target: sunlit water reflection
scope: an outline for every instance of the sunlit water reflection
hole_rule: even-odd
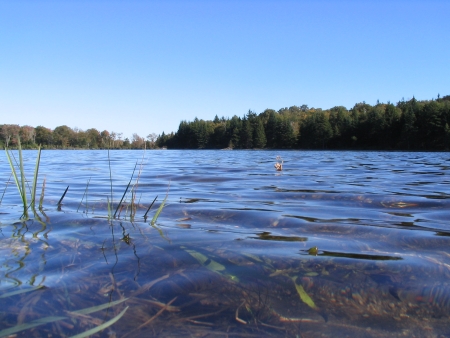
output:
[[[450,153],[268,151],[110,151],[90,151],[43,151],[39,173],[38,198],[44,176],[46,181],[43,209],[26,221],[19,220],[23,209],[5,155],[0,156],[0,261],[0,330],[0,336],[16,331],[19,336],[72,335],[108,324],[97,336],[223,335],[246,336],[371,336],[450,336],[449,318],[450,314]],[[36,151],[25,151],[26,175],[31,181]],[[25,330],[23,325],[51,316],[62,317]],[[168,192],[167,202],[156,224],[150,222]],[[109,303],[109,308],[81,314],[77,311]],[[283,171],[276,171],[274,165],[276,156],[284,158]],[[115,219],[108,219],[108,200],[112,200],[111,213],[117,212]],[[121,207],[117,206],[130,180],[130,186]],[[158,197],[145,220],[144,215],[156,196]],[[68,185],[68,190],[59,208],[57,204]]]

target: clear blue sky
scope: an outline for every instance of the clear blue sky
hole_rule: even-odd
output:
[[[70,0],[52,1],[0,0],[0,123],[52,127],[62,125],[120,132],[129,138],[134,132],[144,137],[153,132],[158,133],[176,131],[181,120],[205,119],[212,120],[216,114],[220,117],[244,116],[250,108],[258,114],[267,108],[277,109],[301,104],[326,109],[340,104],[350,109],[357,102],[393,102],[414,97],[422,100],[450,94],[450,0],[317,0],[313,1],[261,0],[170,0],[158,1]]]

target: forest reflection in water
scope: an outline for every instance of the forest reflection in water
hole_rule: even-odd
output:
[[[131,219],[126,208],[118,219],[108,219],[106,198],[109,187],[104,153],[96,152],[97,162],[88,161],[92,153],[86,152],[84,162],[80,161],[80,152],[56,152],[47,168],[44,155],[42,172],[46,172],[49,187],[44,211],[27,221],[17,221],[21,209],[15,204],[13,187],[9,186],[2,201],[0,249],[2,259],[0,293],[0,335],[37,336],[51,335],[70,336],[105,326],[96,336],[175,336],[188,335],[211,336],[364,336],[368,337],[449,335],[450,309],[449,192],[448,165],[450,156],[446,153],[423,154],[405,153],[400,162],[398,153],[284,152],[284,172],[278,173],[272,170],[276,152],[188,152],[158,152],[156,166],[151,160],[144,168],[139,181],[136,215]],[[112,158],[115,195],[120,196],[130,177],[130,166],[122,165],[118,158],[132,155],[117,151]],[[164,196],[170,183],[168,202],[156,224],[144,220],[143,215],[156,195]],[[64,163],[77,162],[68,178],[59,171],[55,175],[56,156],[66,156]],[[68,183],[76,189],[70,190],[59,212],[55,204]],[[87,178],[91,177],[88,200],[82,199]],[[408,164],[412,165],[411,171],[397,171]],[[81,171],[94,163],[87,176]],[[362,179],[375,170],[370,179]],[[157,152],[148,152],[149,158]]]

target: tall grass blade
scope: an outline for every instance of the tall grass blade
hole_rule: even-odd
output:
[[[10,181],[12,174],[12,172],[9,177],[7,182],[6,183],[5,188],[3,192],[2,197],[0,199],[0,206],[2,203],[2,201],[6,192],[6,190]]]
[[[130,186],[131,182],[131,179],[127,186],[118,205],[113,216],[113,218],[115,218],[118,211],[122,204],[123,200],[124,199],[127,192]]]
[[[7,158],[11,168],[12,174],[14,178],[21,197],[24,210],[22,217],[28,218],[27,192],[25,187],[27,183],[24,170],[24,163],[22,153],[22,149],[20,139],[18,136],[18,143],[19,163],[16,162],[20,172],[20,181],[18,176],[13,162],[10,154],[7,148],[5,148]],[[35,200],[37,180],[39,169],[41,150],[39,146],[36,162],[34,174],[33,184],[31,190],[31,202],[30,206],[34,209],[35,205]]]
[[[147,215],[148,213],[155,202],[158,196],[155,197],[155,198],[148,208],[145,214],[144,213],[144,218],[146,221]]]
[[[26,191],[25,187],[26,181],[24,170],[24,165],[23,161],[22,150],[21,146],[20,137],[18,137],[19,160],[19,167],[21,176],[22,192],[23,193],[22,198],[25,210],[25,215],[28,219],[27,204],[27,200]]]
[[[88,206],[88,199],[87,195],[89,183],[90,183],[91,177],[90,177],[88,181],[83,195],[79,205],[77,209],[77,213],[78,212],[84,198],[86,195],[86,212],[87,214]]]
[[[69,188],[69,185],[65,190],[61,198],[57,204],[59,206],[60,206]]]
[[[43,181],[43,183],[41,193],[39,204],[39,208],[41,211],[43,202],[45,189],[46,183],[46,176]]]
[[[109,219],[113,218],[111,217],[112,211],[111,205],[108,195],[107,197],[107,207],[108,215],[108,219]]]
[[[112,176],[111,163],[110,159],[110,155],[109,146],[108,148],[108,161],[109,167],[110,181],[110,185],[111,197],[110,195],[111,201],[111,206],[113,203],[113,191]]]
[[[131,197],[130,214],[130,220],[133,221],[135,216],[136,208],[137,208],[135,202],[136,196],[135,187],[133,187],[131,191]]]
[[[72,338],[82,338],[87,337],[93,334],[103,330],[108,327],[112,325],[120,319],[125,313],[129,307],[128,305],[125,309],[120,312],[117,316],[101,325],[89,330],[71,337]]]
[[[151,224],[152,225],[154,225],[156,222],[163,208],[168,197],[168,194],[170,186],[169,186],[168,190],[164,199],[159,207],[156,212],[152,219]]]
[[[21,216],[25,216],[27,212],[26,198],[25,200],[24,198],[24,194],[26,194],[26,192],[22,190],[22,186],[19,181],[19,179],[12,160],[8,150],[6,147],[5,150],[9,164],[10,164],[11,170],[13,176],[17,187],[19,192],[19,194],[22,200],[24,211],[23,215]]]
[[[42,148],[38,147],[38,152],[36,160],[35,169],[34,173],[33,184],[31,194],[31,206],[33,210],[35,207],[36,190],[38,174],[39,170],[40,160],[41,153],[41,149]]]
[[[132,175],[128,184],[117,207],[113,216],[113,218],[115,218],[118,211],[121,206],[121,205],[130,186],[135,172],[137,166],[137,162],[136,162]]]
[[[167,195],[165,198],[158,209],[157,210],[155,214],[152,219],[151,223],[153,226],[156,222],[164,206],[167,199]]]

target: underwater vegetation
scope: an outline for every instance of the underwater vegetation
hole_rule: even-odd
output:
[[[141,152],[112,152],[111,159],[106,151],[53,151],[51,160],[44,151],[38,172],[48,174],[42,207],[38,207],[39,193],[34,208],[30,205],[33,173],[26,164],[35,162],[35,152],[23,152],[27,218],[23,214],[22,197],[18,198],[13,176],[3,175],[7,192],[0,207],[0,336],[31,337],[53,336],[132,337],[186,336],[207,337],[338,337],[447,336],[450,313],[450,270],[448,214],[450,200],[446,190],[446,154],[337,154],[284,152],[277,162],[283,164],[281,171],[274,169],[275,152],[156,152],[150,170],[139,160],[129,160]],[[22,188],[19,153],[9,153]],[[12,171],[7,160],[0,164],[3,173]],[[170,199],[164,183],[170,182]],[[164,201],[158,202],[156,195],[165,195]],[[38,179],[36,191],[42,190]]]
[[[129,306],[125,307],[111,319],[104,320],[88,317],[92,313],[107,310],[128,300],[128,297],[78,310],[64,311],[63,316],[48,316],[25,322],[25,318],[31,316],[35,313],[34,306],[41,299],[42,293],[37,291],[46,291],[45,278],[35,286],[24,288],[12,288],[16,291],[3,292],[0,296],[0,300],[17,299],[17,297],[26,298],[31,294],[32,304],[26,302],[18,315],[17,324],[8,328],[0,330],[0,337],[5,337],[25,332],[42,325],[56,325],[56,335],[68,336],[61,331],[59,322],[66,320],[79,321],[80,328],[93,323],[92,328],[72,336],[79,338],[91,336],[98,332],[102,331],[117,322],[126,312]],[[46,184],[45,178],[42,184],[41,194],[38,207],[36,207],[36,194],[41,156],[40,146],[38,149],[31,188],[25,174],[25,165],[19,136],[17,137],[18,145],[17,151],[18,161],[10,149],[4,148],[11,171],[10,179],[13,178],[22,203],[22,213],[18,222],[22,227],[15,225],[12,238],[20,238],[25,245],[25,254],[21,260],[25,259],[29,254],[31,243],[26,238],[26,234],[35,222],[43,227],[34,233],[31,237],[41,240],[49,248],[49,242],[47,224],[49,218],[44,209],[43,203]],[[107,201],[107,216],[105,217],[112,232],[114,249],[114,226],[113,221],[128,219],[133,223],[137,210],[136,199],[139,177],[133,182],[134,175],[138,164],[137,161],[128,184],[119,202],[115,206],[113,202],[111,167],[110,171],[111,195],[106,197]],[[155,225],[168,197],[168,192],[153,216],[149,224],[156,229]],[[77,212],[85,200],[87,209],[88,190],[90,179],[89,179]],[[67,186],[57,204],[59,212],[62,207],[64,198],[69,190],[69,186]],[[125,229],[122,225],[123,235],[122,241],[130,246],[131,242],[129,235],[125,233]],[[147,222],[147,215],[156,201],[157,195],[143,214],[143,219]],[[24,283],[19,279],[13,278],[13,284],[19,286]],[[0,199],[0,205],[4,197],[9,180]],[[42,257],[34,260],[35,264],[40,264]],[[35,284],[36,275],[32,276],[31,285]],[[5,273],[6,279],[11,279],[10,273]],[[101,250],[105,250],[103,246],[107,239],[104,239]],[[0,249],[5,249],[4,245],[0,244]],[[139,176],[143,167],[141,163]],[[61,308],[65,308],[64,304],[60,304]],[[39,239],[43,233],[44,239]],[[11,253],[15,255],[16,248]]]

